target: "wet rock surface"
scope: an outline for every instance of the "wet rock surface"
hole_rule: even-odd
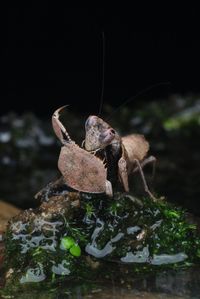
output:
[[[104,196],[93,196],[69,191],[65,185],[61,185],[56,182],[49,185],[37,194],[37,199],[41,201],[40,207],[36,209],[29,209],[16,216],[10,221],[4,236],[5,250],[5,268],[6,282],[4,292],[18,292],[33,283],[37,283],[41,286],[56,286],[63,283],[70,288],[75,279],[80,286],[83,281],[87,284],[111,283],[113,278],[118,287],[122,282],[123,288],[132,287],[133,282],[141,277],[150,277],[155,273],[171,269],[181,270],[199,262],[200,239],[195,225],[187,222],[185,213],[180,209],[171,206],[162,200],[156,203],[146,197],[141,201],[130,194],[116,193],[112,200]],[[51,194],[47,199],[46,193]]]

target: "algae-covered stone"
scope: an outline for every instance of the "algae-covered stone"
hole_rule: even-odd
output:
[[[112,200],[104,196],[92,195],[66,191],[59,192],[54,190],[48,200],[43,202],[39,209],[26,211],[12,219],[5,234],[6,258],[6,265],[7,271],[13,269],[8,281],[14,281],[20,284],[45,281],[50,282],[57,280],[70,279],[74,277],[93,278],[96,273],[102,276],[110,274],[104,269],[111,263],[117,267],[121,265],[131,265],[132,273],[142,273],[156,268],[185,266],[199,260],[200,239],[197,234],[196,226],[187,222],[185,214],[181,209],[175,208],[163,201],[157,202],[147,199],[139,200],[130,195],[117,192]]]

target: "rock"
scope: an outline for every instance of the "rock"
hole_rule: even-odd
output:
[[[6,227],[7,224],[10,219],[16,215],[20,213],[21,210],[10,204],[4,201],[0,200],[0,230],[1,232],[5,231]]]
[[[187,222],[185,213],[180,209],[173,207],[164,201],[154,202],[150,199],[138,200],[130,194],[116,193],[113,199],[108,198],[104,195],[101,196],[68,191],[56,184],[49,184],[36,198],[41,202],[40,208],[25,210],[10,220],[4,237],[6,250],[6,257],[7,273],[11,273],[7,279],[7,285],[12,285],[14,280],[18,285],[32,282],[62,280],[69,280],[76,277],[88,278],[93,279],[96,275],[107,276],[111,270],[104,270],[112,263],[111,269],[126,280],[139,273],[150,271],[155,268],[173,267],[173,265],[188,265],[199,259],[200,254],[199,249],[200,240],[198,236],[196,226]],[[61,246],[62,239],[73,239],[73,244],[78,250],[78,254],[70,248]],[[125,270],[128,265],[132,265],[127,278]],[[120,267],[124,269],[121,273]]]

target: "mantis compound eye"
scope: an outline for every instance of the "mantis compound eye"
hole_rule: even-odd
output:
[[[92,115],[88,117],[85,123],[85,127],[88,129],[91,127],[96,125],[97,123],[97,117]]]

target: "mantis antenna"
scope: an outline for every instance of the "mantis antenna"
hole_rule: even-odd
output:
[[[102,111],[103,101],[104,91],[105,75],[105,35],[103,31],[102,34],[102,64],[103,62],[102,71],[102,75],[101,90],[100,102],[98,116],[100,115]]]
[[[164,85],[171,85],[171,82],[159,82],[161,83],[157,83],[153,85],[151,85],[139,92],[134,96],[132,96],[127,99],[120,105],[110,114],[108,118],[106,118],[106,121],[109,121],[113,115],[114,114],[120,109],[135,99],[139,96],[144,94],[148,91],[152,90],[154,88]]]
[[[135,99],[139,96],[144,94],[149,91],[160,86],[167,85],[171,85],[171,82],[160,82],[149,86],[141,91],[140,91],[134,96],[132,96],[127,99],[112,112],[106,120],[107,121],[120,109]],[[100,116],[102,112],[103,102],[104,93],[105,81],[105,35],[103,31],[102,32],[102,75],[101,88],[101,92],[99,109],[98,116]]]

